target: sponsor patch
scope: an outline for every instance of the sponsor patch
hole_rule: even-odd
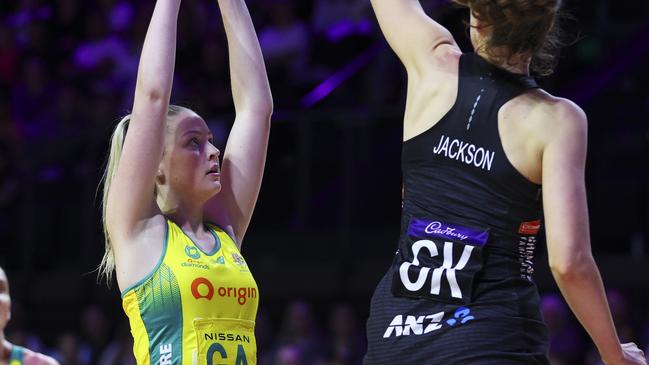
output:
[[[518,233],[520,234],[531,235],[537,235],[541,227],[541,220],[533,220],[535,221],[523,222],[521,223],[519,227]]]
[[[193,322],[197,346],[197,357],[198,361],[194,363],[209,365],[239,365],[256,364],[257,355],[256,350],[256,342],[254,334],[254,322],[237,319],[197,318]]]
[[[461,307],[456,309],[454,313],[449,315],[445,321],[445,312],[439,312],[434,314],[424,315],[412,315],[400,314],[394,317],[384,332],[383,338],[410,336],[420,336],[435,332],[445,327],[454,327],[466,324],[475,319],[468,307]]]
[[[408,235],[412,237],[424,238],[431,237],[441,238],[472,245],[482,247],[486,244],[489,236],[489,230],[484,231],[453,224],[445,223],[438,220],[429,220],[414,218],[410,222],[408,229]]]

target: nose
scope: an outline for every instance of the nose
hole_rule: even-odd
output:
[[[208,158],[208,160],[212,161],[216,161],[220,155],[220,153],[219,149],[214,146],[210,143],[209,153]]]

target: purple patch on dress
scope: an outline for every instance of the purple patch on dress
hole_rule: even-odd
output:
[[[409,236],[422,238],[429,237],[434,237],[451,240],[482,247],[486,244],[490,233],[486,230],[483,231],[465,227],[458,225],[445,223],[438,220],[426,220],[414,218],[410,222],[408,229]]]

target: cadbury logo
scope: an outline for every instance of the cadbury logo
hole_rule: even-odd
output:
[[[427,225],[424,231],[428,234],[435,234],[458,238],[458,239],[462,240],[466,240],[469,236],[467,235],[456,232],[456,228],[452,228],[447,226],[441,225],[443,224],[439,222],[435,221]]]

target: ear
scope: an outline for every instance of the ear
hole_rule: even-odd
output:
[[[11,319],[11,315],[12,311],[11,300],[9,300],[8,306],[5,318],[5,326]]]
[[[156,183],[163,185],[165,184],[166,178],[163,170],[162,167],[159,167],[158,171],[157,171],[155,179],[156,179]]]

